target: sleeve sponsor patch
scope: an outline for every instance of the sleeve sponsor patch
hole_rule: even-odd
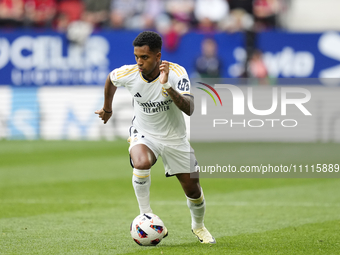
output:
[[[189,92],[190,90],[190,83],[188,79],[184,78],[180,80],[177,85],[177,89],[184,92]]]

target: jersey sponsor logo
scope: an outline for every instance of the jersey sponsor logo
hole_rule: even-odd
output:
[[[180,80],[177,85],[177,88],[181,91],[185,92],[190,90],[190,84],[188,79],[184,78]]]
[[[154,113],[163,112],[169,110],[170,110],[170,105],[173,101],[172,99],[168,99],[170,100],[152,102],[152,101],[147,102],[143,103],[137,101],[138,105],[143,108],[143,112],[150,113]]]
[[[145,103],[137,102],[139,106],[144,107],[152,108],[154,107],[167,106],[169,105],[173,102],[172,99],[168,99],[170,100],[162,101],[156,101],[154,102],[150,101]]]
[[[138,91],[134,96],[135,97],[142,97]]]

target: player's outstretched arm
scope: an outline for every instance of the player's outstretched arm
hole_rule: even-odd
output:
[[[191,116],[194,110],[194,98],[191,96],[182,95],[171,87],[172,86],[168,83],[169,69],[169,62],[167,61],[162,61],[161,65],[160,66],[160,73],[161,71],[160,78],[160,82],[167,91],[174,102],[179,109],[189,116]]]
[[[95,114],[98,114],[100,119],[101,118],[104,122],[105,125],[112,115],[112,103],[114,95],[116,91],[117,87],[113,85],[110,78],[110,73],[107,77],[105,84],[104,93],[104,105],[102,109],[95,111]]]

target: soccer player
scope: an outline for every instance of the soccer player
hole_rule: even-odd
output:
[[[149,191],[151,182],[150,175],[150,170],[157,160],[158,156],[162,156],[166,176],[176,176],[180,183],[185,193],[192,220],[192,231],[198,238],[201,243],[217,243],[203,224],[205,210],[205,201],[202,189],[199,182],[198,174],[193,177],[189,174],[196,172],[197,162],[193,151],[186,137],[186,129],[183,112],[190,116],[194,109],[194,99],[190,92],[190,82],[186,70],[177,64],[162,60],[161,57],[162,39],[156,32],[146,31],[139,34],[133,42],[136,65],[125,65],[112,71],[108,76],[106,80],[104,92],[104,107],[96,112],[106,125],[112,114],[112,102],[117,87],[125,86],[133,97],[134,115],[130,129],[129,147],[130,161],[133,168],[133,174],[132,181],[141,214],[152,212],[149,200]],[[167,229],[164,235],[167,236]]]

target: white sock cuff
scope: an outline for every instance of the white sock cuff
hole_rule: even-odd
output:
[[[150,169],[142,170],[134,168],[133,171],[133,175],[134,175],[139,178],[146,178],[150,176],[151,169],[150,171]]]
[[[203,190],[201,187],[201,196],[198,198],[190,198],[187,196],[186,195],[187,200],[188,200],[193,203],[196,204],[200,204],[204,201],[204,197]]]

